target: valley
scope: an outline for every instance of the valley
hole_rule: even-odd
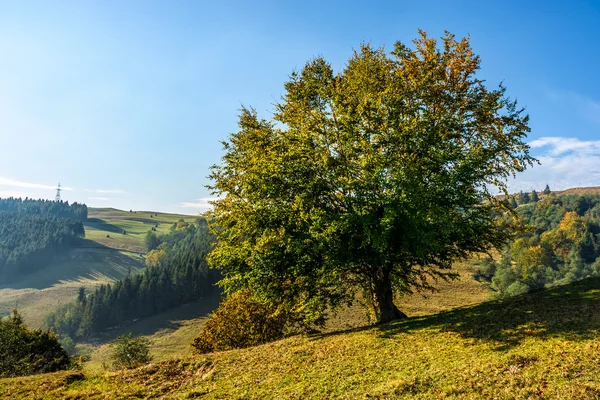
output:
[[[85,230],[85,238],[80,247],[72,250],[65,259],[54,263],[45,268],[25,276],[16,282],[0,287],[0,315],[7,315],[16,306],[22,314],[26,323],[33,328],[42,328],[44,321],[44,317],[59,305],[74,300],[80,287],[84,287],[88,293],[100,285],[110,283],[136,273],[144,268],[144,255],[146,251],[144,240],[146,234],[152,227],[156,227],[157,233],[167,233],[172,224],[182,219],[190,222],[195,220],[195,216],[140,211],[132,212],[118,210],[110,208],[90,209],[88,219],[84,224]]]

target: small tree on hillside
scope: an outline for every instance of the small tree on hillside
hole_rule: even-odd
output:
[[[160,244],[160,240],[156,234],[156,233],[152,231],[152,228],[151,230],[147,232],[145,239],[145,244],[148,251],[150,251],[156,249]]]
[[[531,194],[531,201],[533,202],[537,202],[539,201],[539,197],[536,191],[534,189]]]
[[[546,195],[549,195],[551,192],[549,185],[547,184],[543,192],[545,196]]]
[[[78,303],[82,305],[83,306],[85,306],[86,302],[86,300],[85,287],[80,287],[78,291],[78,298],[77,296]]]
[[[14,309],[11,315],[6,321],[0,321],[0,378],[27,375],[57,371],[67,369],[72,361],[59,342],[57,337],[52,331],[36,330],[30,330],[24,325],[21,315]]]
[[[475,74],[481,62],[466,38],[458,41],[449,32],[443,37],[441,45],[421,32],[414,49],[398,42],[391,53],[365,45],[355,52],[342,72],[336,73],[322,57],[309,61],[302,70],[291,75],[272,121],[260,119],[254,110],[243,108],[239,118],[239,130],[223,143],[225,152],[221,165],[212,167],[210,190],[219,198],[213,204],[211,227],[218,239],[216,247],[208,256],[211,265],[222,270],[225,289],[230,292],[246,287],[264,300],[282,301],[311,320],[352,299],[360,288],[370,305],[375,321],[384,322],[405,316],[394,304],[395,294],[432,289],[432,278],[450,279],[455,276],[449,270],[455,260],[502,245],[509,236],[509,229],[499,229],[493,213],[507,209],[505,204],[487,189],[495,186],[506,192],[506,179],[535,162],[524,140],[529,129],[528,118],[506,94],[503,86],[489,90]]]
[[[115,369],[130,368],[134,368],[148,363],[153,359],[150,355],[150,344],[149,340],[143,337],[133,337],[131,333],[117,337],[117,338],[111,342],[112,351],[110,357],[112,361],[112,364]]]

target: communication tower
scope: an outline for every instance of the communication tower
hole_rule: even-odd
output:
[[[59,182],[58,184],[55,200],[56,202],[60,202],[61,200],[61,194],[60,196],[61,190],[61,185]]]

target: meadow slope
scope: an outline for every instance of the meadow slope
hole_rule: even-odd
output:
[[[200,332],[208,314],[218,305],[220,298],[212,297],[199,300],[145,319],[140,320],[117,329],[108,331],[91,342],[77,344],[79,351],[90,356],[90,361],[84,364],[84,370],[90,372],[98,372],[102,370],[102,365],[110,363],[109,357],[110,349],[108,342],[117,336],[127,333],[146,337],[151,342],[151,353],[155,362],[167,360],[174,357],[185,357],[190,355],[192,351],[190,343]],[[476,304],[489,299],[492,292],[487,284],[474,280],[471,273],[472,263],[457,263],[454,268],[461,276],[455,281],[437,283],[438,291],[434,293],[429,293],[406,295],[396,301],[409,316],[419,316],[430,315],[455,308]],[[331,332],[367,326],[369,322],[365,310],[357,302],[354,306],[344,309],[329,319],[324,331]]]
[[[89,219],[84,223],[86,238],[79,247],[72,250],[67,257],[23,278],[18,281],[5,286],[0,286],[0,316],[9,314],[13,308],[17,307],[30,327],[38,328],[43,326],[45,316],[59,305],[70,301],[75,298],[80,287],[84,287],[88,292],[100,285],[124,278],[129,273],[134,274],[143,268],[145,250],[144,237],[151,228],[156,227],[158,234],[167,232],[173,223],[181,219],[191,222],[197,217],[191,216],[143,211],[129,212],[109,208],[97,209],[91,208],[88,213]]]
[[[309,336],[296,336],[258,347],[169,360],[128,371],[101,373],[84,373],[83,377],[67,372],[0,380],[0,396],[11,398],[197,398],[291,398],[315,399],[330,398],[356,399],[361,398],[474,398],[525,399],[535,398],[594,399],[600,397],[600,280],[594,278],[561,287],[520,296],[504,301],[493,301],[384,325]]]

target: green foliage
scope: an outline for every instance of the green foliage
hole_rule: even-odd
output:
[[[479,274],[478,277],[491,281],[492,287],[496,289],[500,297],[517,295],[529,290],[569,283],[587,277],[600,276],[600,195],[564,195],[562,196],[547,196],[537,202],[518,208],[517,215],[527,227],[516,240],[511,243],[504,254],[501,262],[495,268],[493,276]],[[505,218],[514,218],[507,214]]]
[[[151,251],[155,249],[159,246],[160,242],[160,241],[157,236],[156,233],[151,230],[150,232],[149,230],[145,238],[145,244],[148,251]]]
[[[22,215],[31,215],[52,216],[58,218],[74,219],[82,222],[86,221],[88,214],[88,207],[84,204],[80,204],[76,202],[71,204],[61,201],[42,200],[11,198],[0,199],[0,212],[7,212]]]
[[[480,262],[478,268],[474,271],[473,276],[474,279],[479,280],[483,279],[489,281],[495,275],[496,265],[491,257],[484,257]]]
[[[185,230],[176,230],[170,234],[161,236],[159,248],[148,255],[157,255],[156,264],[137,275],[130,275],[112,284],[102,285],[87,297],[81,292],[76,301],[60,306],[46,317],[46,325],[62,335],[67,335],[77,340],[97,334],[109,327],[117,326],[131,320],[156,314],[215,292],[214,284],[219,278],[218,272],[209,270],[205,257],[211,249],[211,242],[215,239],[208,230],[206,220],[200,219],[194,224],[188,224]]]
[[[391,53],[364,45],[351,57],[343,71],[336,73],[322,57],[309,61],[301,71],[290,76],[282,102],[276,105],[273,121],[259,119],[255,111],[243,108],[239,120],[239,130],[224,143],[225,153],[222,164],[212,167],[212,192],[220,198],[214,204],[212,228],[219,242],[209,257],[211,265],[223,271],[225,290],[232,292],[246,286],[265,300],[284,301],[308,319],[318,318],[326,310],[347,303],[361,288],[378,323],[404,316],[393,303],[395,294],[432,289],[430,277],[448,279],[456,276],[448,271],[455,260],[502,245],[510,234],[506,228],[499,229],[492,215],[506,207],[486,189],[491,186],[506,190],[505,179],[535,162],[524,139],[529,129],[527,116],[505,94],[505,88],[488,89],[475,74],[481,62],[465,38],[459,42],[448,32],[440,45],[422,32],[412,49],[398,42]]]
[[[529,194],[529,193],[521,191],[518,196],[518,203],[521,205],[529,203],[531,200]]]
[[[23,324],[21,317],[15,309],[11,316],[5,321],[0,321],[0,377],[10,377],[57,371],[67,369],[70,364],[69,356],[61,346],[56,335],[52,331],[30,330]]]
[[[242,290],[228,296],[210,316],[206,322],[199,336],[193,340],[192,345],[197,352],[204,353],[247,347],[256,345],[283,338],[285,333],[285,329],[288,324],[288,314],[275,304],[262,302],[254,298],[251,292],[247,290]]]
[[[544,187],[546,188],[543,190],[544,195],[549,195],[551,192],[549,185],[548,184]]]
[[[76,348],[75,343],[71,337],[64,335],[66,336],[63,336],[59,337],[59,342],[62,347],[69,356],[74,356],[76,353]]]
[[[537,202],[539,201],[539,197],[536,191],[534,189],[531,194],[531,201],[533,202]]]
[[[143,337],[133,337],[131,333],[118,337],[110,343],[112,350],[110,358],[111,358],[113,368],[117,369],[121,369],[125,368],[129,369],[138,367],[149,363],[153,359],[150,355],[150,345],[149,340]]]
[[[87,219],[87,206],[83,204],[42,200],[6,198],[0,200],[0,283],[5,283],[13,281],[28,273],[34,272],[65,255],[84,235],[83,221]]]
[[[0,215],[0,282],[6,282],[14,280],[23,274],[34,272],[64,255],[78,243],[85,233],[82,223],[76,220],[60,218],[49,215],[29,215],[3,211]],[[0,199],[0,205],[4,201]]]

